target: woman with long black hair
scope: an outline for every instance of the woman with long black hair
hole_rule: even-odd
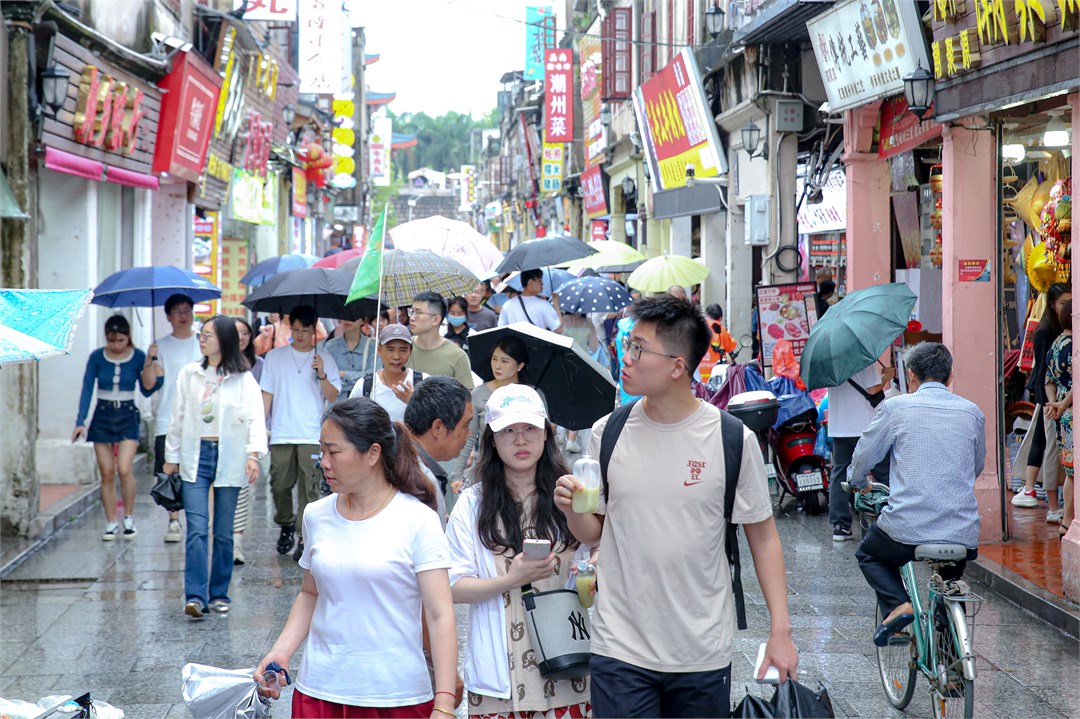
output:
[[[224,614],[232,608],[228,592],[233,569],[233,534],[235,509],[241,488],[256,481],[259,475],[259,459],[267,453],[267,437],[262,394],[241,351],[235,320],[218,314],[204,325],[198,337],[202,360],[183,366],[177,379],[177,394],[166,440],[164,473],[180,473],[182,481],[182,497],[187,520],[185,567],[185,614],[199,620],[211,610]],[[212,488],[214,493],[213,559],[208,561],[209,497]]]
[[[245,565],[245,559],[242,546],[243,534],[249,525],[251,499],[253,490],[251,485],[240,488],[234,519],[234,529],[233,534],[234,544],[233,551],[234,557],[233,561],[234,565]],[[251,326],[245,319],[236,318],[235,323],[239,338],[241,352],[248,363],[250,371],[255,380],[259,381],[265,360],[256,354],[253,342],[254,333]],[[261,468],[260,474],[264,473],[265,468]]]
[[[445,535],[434,510],[434,489],[422,474],[409,432],[401,423],[392,423],[385,409],[367,397],[355,397],[337,403],[325,413],[320,437],[321,467],[333,494],[309,504],[303,518],[304,553],[298,561],[304,572],[300,591],[282,632],[254,673],[264,695],[278,698],[280,689],[265,682],[264,671],[271,661],[286,669],[298,646],[307,640],[293,695],[292,714],[296,717],[454,717],[457,648],[455,618],[447,572],[450,564]],[[434,669],[434,688],[424,659],[421,614],[429,628]]]
[[[535,389],[518,384],[497,388],[487,403],[485,428],[479,443],[474,485],[465,489],[454,508],[447,530],[453,564],[450,575],[455,603],[469,605],[469,635],[464,663],[470,715],[513,717],[549,716],[558,719],[580,719],[590,713],[588,681],[584,678],[565,681],[544,679],[535,668],[535,651],[525,627],[521,588],[529,583],[538,593],[565,587],[579,545],[568,530],[565,516],[553,503],[556,480],[569,471],[559,449],[543,401]],[[523,554],[524,539],[549,540],[552,552],[542,559],[529,560]]]

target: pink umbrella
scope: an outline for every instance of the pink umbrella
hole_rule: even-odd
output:
[[[503,254],[490,240],[467,223],[448,219],[439,215],[397,225],[388,232],[395,248],[411,251],[427,250],[458,262],[479,278],[490,277],[503,258]]]
[[[356,249],[351,249],[342,251],[321,259],[314,263],[311,267],[332,269],[336,269],[342,264],[355,257],[359,257],[363,254],[362,250]]]

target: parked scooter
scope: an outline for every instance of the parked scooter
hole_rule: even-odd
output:
[[[815,451],[816,431],[816,410],[808,410],[791,417],[778,427],[774,428],[781,411],[781,402],[772,391],[754,390],[735,395],[727,402],[727,411],[737,417],[758,436],[766,462],[766,470],[771,480],[776,479],[781,505],[786,495],[798,498],[804,511],[811,515],[817,515],[828,508],[828,462]]]
[[[736,362],[737,358],[744,349],[749,349],[752,345],[752,338],[748,333],[740,337],[738,346],[732,352],[725,352],[721,349],[721,355],[719,361],[713,367],[707,386],[710,394],[715,394],[727,379],[727,372]]]

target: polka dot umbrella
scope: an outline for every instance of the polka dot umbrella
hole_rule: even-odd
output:
[[[596,276],[590,276],[571,281],[558,288],[559,306],[562,311],[576,314],[605,313],[615,312],[631,304],[632,299],[625,287],[613,280]]]

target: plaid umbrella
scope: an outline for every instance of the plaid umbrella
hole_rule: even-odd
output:
[[[393,249],[384,251],[381,300],[384,305],[395,307],[411,305],[416,295],[426,291],[437,292],[445,298],[470,292],[479,281],[475,275],[458,262],[426,250],[409,251]],[[354,274],[362,258],[354,258],[341,265],[340,270]]]

